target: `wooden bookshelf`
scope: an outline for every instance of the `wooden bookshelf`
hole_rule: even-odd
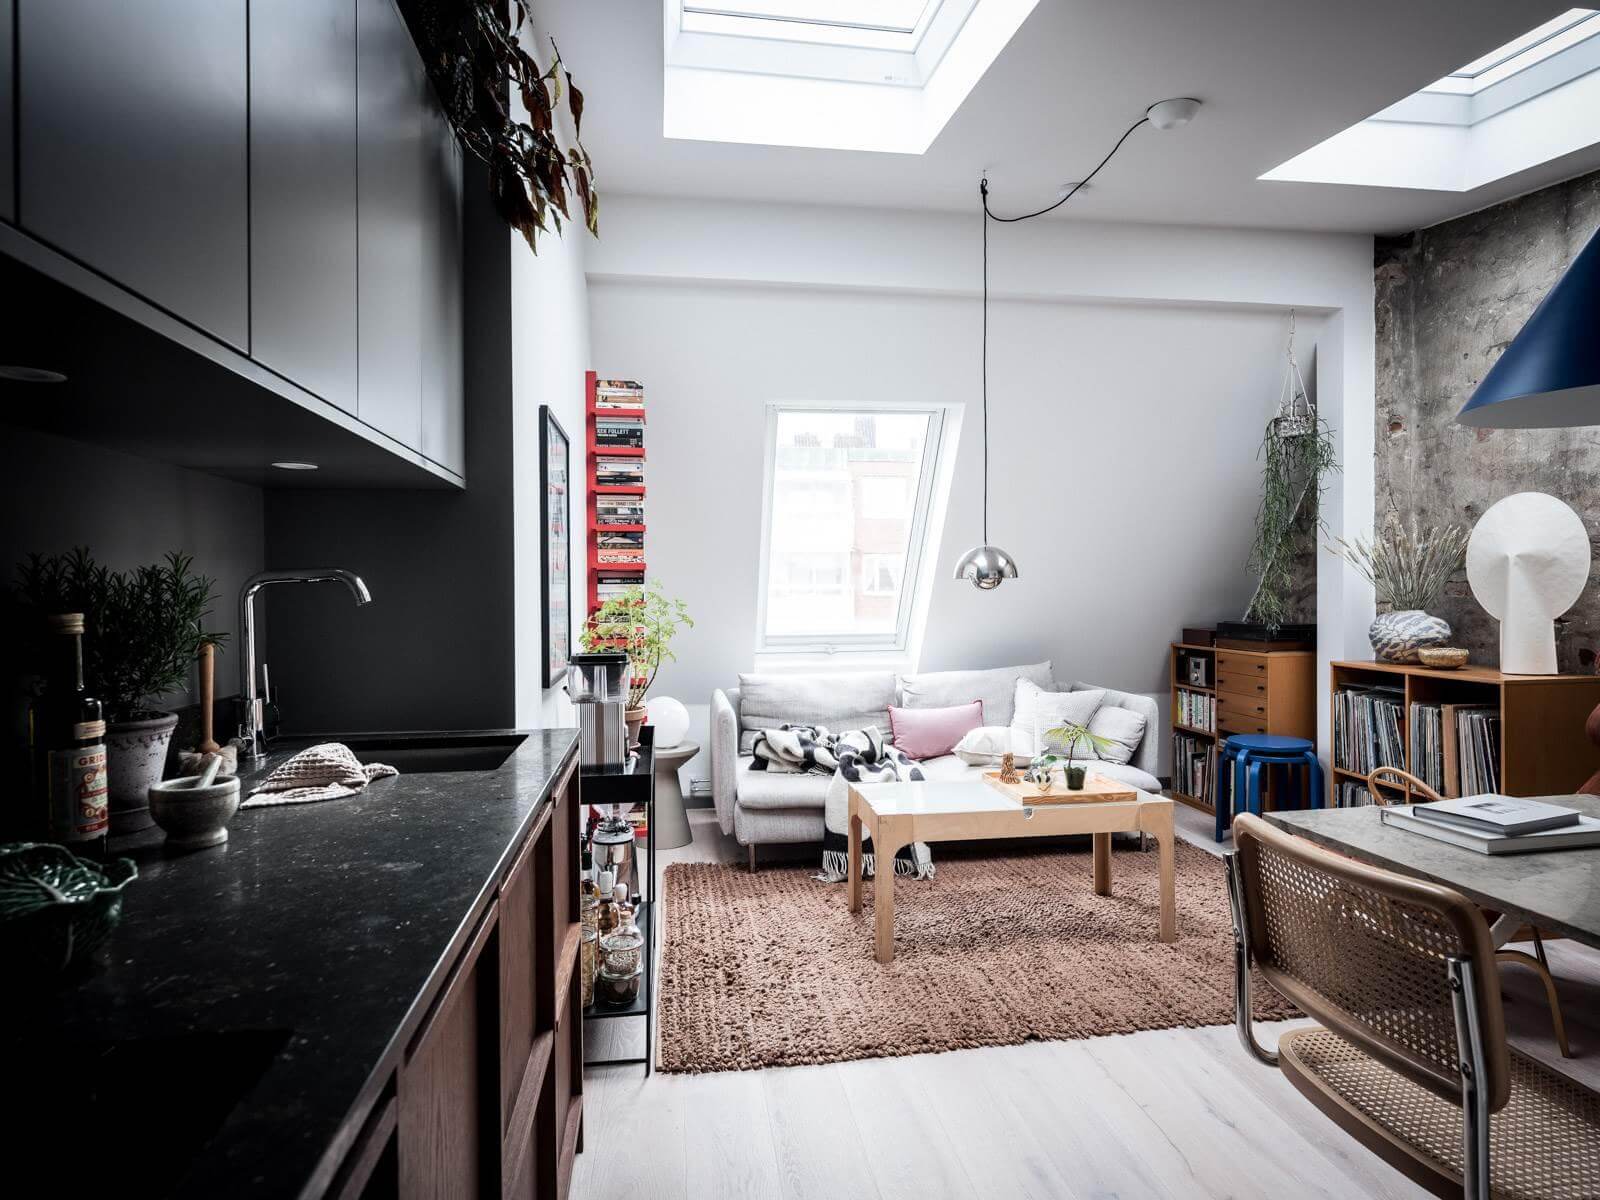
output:
[[[1500,712],[1499,785],[1501,793],[1522,796],[1570,794],[1600,767],[1600,750],[1588,740],[1584,727],[1590,713],[1600,702],[1600,675],[1507,675],[1494,668],[1470,665],[1453,671],[1376,661],[1341,661],[1330,664],[1330,709],[1342,687],[1399,684],[1403,690],[1400,733],[1406,769],[1411,771],[1409,725],[1412,704],[1479,704],[1496,706]],[[1365,780],[1365,775],[1342,768],[1335,761],[1329,774],[1330,804],[1337,803],[1339,781]]]
[[[1212,814],[1217,754],[1223,741],[1233,734],[1262,733],[1315,738],[1315,654],[1311,651],[1252,651],[1175,641],[1170,648],[1169,675],[1172,720],[1169,738],[1184,735],[1209,746],[1210,763],[1204,795],[1192,795],[1179,784],[1185,781],[1175,756],[1171,796],[1179,802]],[[1178,719],[1181,691],[1214,698],[1213,729],[1188,726]],[[1203,683],[1189,683],[1190,662],[1203,663]],[[1272,804],[1269,784],[1267,807]]]
[[[597,577],[599,573],[626,575],[643,583],[646,567],[644,560],[608,563],[600,562],[599,535],[604,532],[645,534],[647,524],[601,525],[598,520],[596,497],[612,495],[644,497],[646,490],[642,482],[636,485],[602,485],[597,482],[597,461],[601,456],[646,459],[645,447],[607,446],[600,443],[597,436],[597,421],[612,418],[634,418],[645,422],[646,410],[642,407],[597,407],[597,372],[587,371],[585,377],[586,399],[585,433],[588,497],[586,502],[587,582],[588,612],[592,614],[600,605]]]

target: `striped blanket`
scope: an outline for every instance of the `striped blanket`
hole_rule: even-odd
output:
[[[821,882],[844,882],[848,876],[848,790],[850,784],[923,780],[923,773],[916,763],[886,741],[876,726],[834,734],[822,726],[787,724],[779,728],[759,730],[754,741],[752,770],[832,776],[825,804],[825,827]],[[935,871],[927,844],[917,843],[900,850],[894,862],[895,873],[927,880]],[[863,836],[863,876],[872,878],[876,866],[869,836]]]

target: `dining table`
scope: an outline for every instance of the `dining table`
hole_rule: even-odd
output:
[[[1600,847],[1497,855],[1477,852],[1382,822],[1379,806],[1274,811],[1264,814],[1269,823],[1353,859],[1453,888],[1480,906],[1520,922],[1600,949]],[[1600,820],[1600,796],[1576,795],[1540,799],[1574,808]]]

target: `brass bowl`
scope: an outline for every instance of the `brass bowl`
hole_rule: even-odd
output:
[[[1438,669],[1457,669],[1466,665],[1469,659],[1469,652],[1466,648],[1448,647],[1431,647],[1418,649],[1419,661],[1425,666]]]

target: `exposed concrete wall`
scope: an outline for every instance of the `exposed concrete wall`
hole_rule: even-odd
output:
[[[1402,238],[1379,240],[1376,255],[1376,515],[1380,523],[1390,510],[1434,524],[1456,523],[1470,529],[1490,504],[1519,491],[1542,491],[1564,500],[1586,521],[1592,541],[1600,538],[1600,429],[1526,431],[1471,429],[1455,424],[1455,414],[1600,224],[1600,175],[1599,171]],[[1585,594],[1557,628],[1558,661],[1562,671],[1594,672],[1596,647],[1600,645],[1600,559],[1599,555]],[[1463,568],[1450,584],[1437,612],[1455,628],[1455,643],[1470,648],[1476,663],[1498,662],[1498,624],[1473,601]]]

